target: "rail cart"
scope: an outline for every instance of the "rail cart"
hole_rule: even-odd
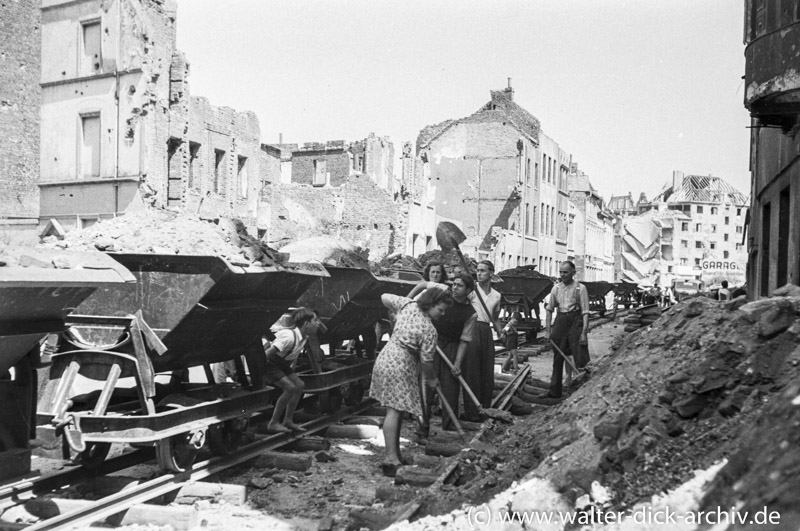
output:
[[[589,300],[590,311],[593,311],[598,313],[600,317],[604,317],[606,310],[606,295],[614,289],[614,284],[604,281],[580,281],[587,289],[587,293]]]
[[[533,340],[541,326],[541,322],[539,314],[539,305],[549,293],[554,283],[553,278],[535,272],[532,266],[523,266],[519,268],[499,272],[498,276],[504,281],[493,285],[494,289],[500,292],[502,296],[501,306],[508,313],[519,311],[523,316],[523,320],[518,323],[518,330],[525,330],[528,340]]]
[[[629,282],[616,282],[613,289],[615,296],[615,309],[622,305],[626,309],[637,306],[639,303],[637,296],[638,292],[638,284]]]
[[[66,269],[31,267],[0,267],[0,405],[0,482],[30,472],[31,456],[28,440],[35,436],[35,413],[37,393],[37,374],[35,369],[40,359],[40,344],[49,334],[64,331],[64,318],[99,287],[135,281],[134,277],[115,261],[100,253],[80,253],[35,249],[19,249],[17,253],[44,264],[52,264],[53,257],[57,256],[75,265],[80,264],[81,269]],[[8,247],[3,252],[12,252]]]
[[[328,275],[321,266],[316,270],[288,270],[281,267],[236,267],[218,257],[140,254],[117,254],[111,255],[136,276],[136,284],[98,290],[68,318],[69,332],[51,361],[49,385],[40,403],[39,421],[53,423],[63,432],[66,442],[86,467],[101,464],[113,442],[154,447],[161,469],[180,472],[190,467],[198,450],[208,441],[213,452],[228,453],[238,446],[251,413],[267,409],[271,403],[270,390],[265,384],[262,336],[267,334],[271,325],[317,280]],[[321,374],[306,392],[318,392],[370,373],[368,367],[360,371],[349,368],[344,375]],[[211,364],[234,361],[238,383],[215,383]],[[73,389],[78,375],[103,386],[88,393]],[[189,382],[188,369],[201,366],[205,373],[203,382]],[[242,357],[247,361],[248,380]]]
[[[378,339],[375,329],[376,323],[388,317],[388,312],[381,302],[381,295],[385,293],[403,296],[407,295],[420,280],[422,276],[406,273],[398,278],[374,275],[366,269],[338,267],[326,267],[330,276],[317,279],[300,299],[299,303],[317,310],[327,330],[320,339],[324,342],[332,344],[331,353],[335,350],[332,345],[345,340],[356,339],[360,334],[364,336],[367,357],[374,358]]]

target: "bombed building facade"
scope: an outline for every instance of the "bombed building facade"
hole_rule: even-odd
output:
[[[569,208],[568,203],[567,174],[572,157],[542,133],[538,119],[514,102],[514,90],[510,86],[502,90],[491,92],[491,100],[472,115],[426,127],[418,135],[415,155],[429,167],[424,170],[434,188],[433,200],[436,218],[450,220],[461,226],[468,239],[463,244],[464,251],[476,258],[490,258],[499,269],[534,264],[544,273],[555,274],[559,261],[567,258]]]
[[[260,233],[262,225],[268,228],[261,234],[267,242],[278,247],[290,241],[319,236],[329,236],[344,240],[369,250],[371,259],[379,259],[387,254],[399,251],[404,252],[407,228],[407,207],[394,198],[393,160],[394,148],[388,138],[380,138],[372,134],[365,139],[350,143],[339,140],[322,143],[292,144],[265,144],[261,146],[265,180],[258,204]]]
[[[614,216],[599,193],[592,185],[588,175],[578,169],[578,164],[574,164],[568,177],[570,200],[575,209],[575,216],[572,225],[574,248],[572,260],[575,264],[578,278],[588,281],[614,281]]]
[[[182,208],[201,215],[239,217],[250,227],[255,228],[260,169],[259,122],[254,114],[210,105],[207,100],[190,96],[188,82],[189,64],[176,47],[176,4],[172,1],[113,0],[109,2],[46,0],[42,3],[41,142],[40,158],[41,222],[54,219],[67,229],[89,226],[99,219],[111,217],[149,205],[165,208]]]
[[[617,241],[616,270],[618,280],[638,282],[644,280],[654,283],[669,284],[673,278],[702,280],[707,287],[726,280],[732,285],[744,285],[747,257],[744,234],[748,208],[747,198],[723,179],[712,176],[685,175],[675,170],[672,181],[665,185],[663,191],[647,203],[640,202],[637,206],[641,214],[621,217],[617,224]]]
[[[768,296],[777,288],[787,283],[800,284],[800,226],[798,212],[800,205],[800,166],[796,155],[800,150],[800,139],[797,134],[800,111],[800,57],[796,54],[800,42],[800,13],[794,4],[746,0],[744,4],[745,12],[745,91],[744,104],[751,114],[751,151],[750,162],[752,199],[750,222],[747,233],[749,253],[747,278],[749,295],[754,298]]]

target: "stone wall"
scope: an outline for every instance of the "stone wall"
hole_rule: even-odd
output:
[[[377,187],[369,177],[354,173],[342,186],[321,188],[305,184],[275,184],[264,189],[261,195],[262,204],[270,204],[270,227],[267,238],[271,244],[278,246],[289,241],[325,235],[344,240],[370,250],[370,259],[378,260],[389,253],[404,249],[406,224],[404,205],[395,203],[389,193]]]
[[[38,218],[39,206],[38,181],[39,173],[39,112],[41,100],[39,87],[41,36],[40,27],[41,21],[40,2],[33,0],[19,0],[0,3],[0,132],[0,196],[4,199],[0,203],[0,218]]]

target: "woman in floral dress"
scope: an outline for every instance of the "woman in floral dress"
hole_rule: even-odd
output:
[[[437,381],[433,363],[437,341],[437,333],[431,321],[440,317],[453,302],[450,292],[435,289],[424,290],[418,300],[389,294],[382,295],[382,302],[396,317],[396,323],[389,341],[377,357],[373,370],[370,395],[388,409],[383,425],[386,453],[386,457],[382,466],[384,473],[391,476],[404,463],[400,453],[399,439],[402,420],[402,412],[407,411],[416,417],[422,415],[422,408],[418,382],[420,372],[429,387],[436,387]]]

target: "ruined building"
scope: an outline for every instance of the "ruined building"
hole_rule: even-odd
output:
[[[258,120],[253,113],[213,106],[203,98],[191,97],[187,80],[190,65],[176,48],[176,6],[174,0],[43,0],[41,7],[42,23],[41,120],[41,222],[54,219],[66,228],[88,226],[103,218],[119,215],[148,203],[163,208],[183,209],[200,215],[240,217],[250,229],[256,230],[262,155]]]
[[[796,3],[746,0],[744,4],[745,12],[745,90],[744,105],[750,112],[752,120],[751,137],[751,211],[747,239],[749,245],[748,274],[748,294],[752,297],[768,296],[776,288],[788,283],[800,284],[800,225],[798,211],[800,204],[800,167],[797,156],[800,151],[798,120],[800,113],[800,57],[797,53],[800,42],[800,12]]]
[[[514,90],[510,86],[505,89],[491,92],[491,99],[474,114],[423,128],[417,139],[416,156],[430,167],[423,172],[435,188],[434,202],[435,214],[439,219],[450,219],[461,225],[467,237],[462,248],[474,257],[493,259],[499,269],[534,263],[544,273],[555,273],[559,261],[567,257],[569,215],[567,175],[571,157],[542,133],[538,119],[514,102]]]
[[[290,144],[265,144],[261,146],[264,172],[264,186],[260,194],[259,213],[260,225],[269,227],[263,237],[272,245],[279,247],[289,241],[324,235],[342,239],[370,250],[370,259],[379,259],[389,253],[405,250],[407,215],[403,205],[395,201],[393,170],[394,147],[388,138],[380,138],[371,133],[366,139],[350,143],[339,140],[324,143]]]
[[[702,280],[708,287],[726,280],[732,285],[740,285],[745,283],[746,251],[743,239],[748,207],[747,198],[723,179],[712,176],[685,175],[679,171],[674,171],[672,179],[652,201],[638,204],[640,215],[623,217],[618,224],[619,251],[617,257],[618,279],[630,281],[648,280],[652,282],[659,280],[661,285],[668,284],[673,278]]]
[[[3,199],[0,203],[0,243],[12,244],[35,243],[38,222],[39,200],[38,180],[39,174],[39,117],[40,95],[39,85],[40,67],[41,14],[38,8],[39,2],[31,0],[20,0],[0,3],[0,132],[0,195]]]
[[[574,255],[573,259],[577,272],[577,278],[588,281],[614,281],[614,215],[607,207],[603,199],[591,184],[589,176],[578,169],[577,164],[573,164],[568,178],[570,199],[575,208],[575,216],[572,226],[574,233]]]

